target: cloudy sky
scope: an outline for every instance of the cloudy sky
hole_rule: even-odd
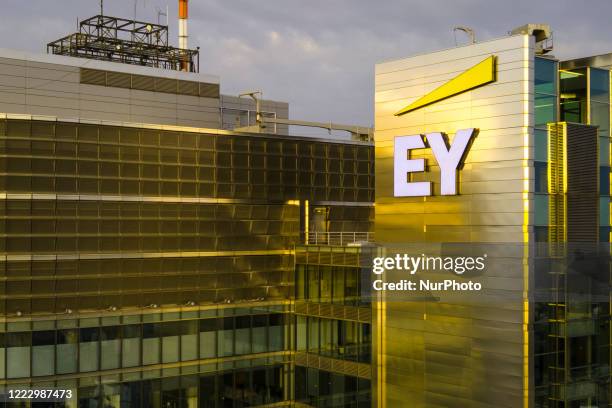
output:
[[[457,25],[466,25],[474,28],[478,41],[505,35],[510,29],[528,22],[551,24],[554,32],[555,55],[563,59],[612,52],[612,0],[590,0],[582,2],[571,0],[190,0],[190,46],[201,46],[201,71],[221,76],[222,93],[236,94],[248,89],[262,89],[266,98],[290,102],[290,117],[298,119],[369,125],[373,123],[373,75],[375,63],[431,50],[447,48],[455,44],[452,28]],[[77,18],[86,18],[98,12],[99,0],[1,0],[3,7],[0,16],[0,47],[45,52],[45,44],[75,30]],[[137,15],[139,19],[157,20],[156,8],[170,8],[171,36],[176,37],[176,0],[138,0]],[[134,16],[134,0],[105,0],[105,14],[129,17]],[[457,40],[465,43],[466,37],[458,33]]]

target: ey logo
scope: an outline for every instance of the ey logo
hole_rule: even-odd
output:
[[[426,143],[430,147],[439,166],[441,175],[440,186],[441,195],[457,195],[458,181],[457,172],[463,165],[473,139],[478,133],[477,129],[472,128],[457,131],[451,145],[448,141],[445,134],[439,132],[422,135],[399,136],[395,138],[394,149],[394,197],[419,196],[432,196],[431,182],[411,182],[411,173],[426,171],[425,159],[410,159],[410,150],[427,148]],[[440,101],[496,81],[497,61],[495,56],[491,56],[480,62],[444,84],[397,112],[394,116],[401,116]]]
[[[424,135],[399,136],[395,138],[394,155],[394,197],[417,196],[428,196],[432,195],[431,182],[410,182],[410,173],[425,171],[426,165],[425,159],[410,159],[410,151],[416,149],[422,149],[426,147],[425,142],[429,145],[440,168],[441,178],[441,195],[457,195],[457,171],[462,167],[473,137],[478,133],[476,129],[457,130],[452,144],[448,145],[446,136],[442,133],[431,133]]]

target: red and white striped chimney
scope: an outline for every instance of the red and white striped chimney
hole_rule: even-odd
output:
[[[188,29],[187,25],[188,15],[188,0],[179,0],[179,49],[188,49]]]

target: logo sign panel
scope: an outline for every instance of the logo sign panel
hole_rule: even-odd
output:
[[[440,195],[458,195],[458,171],[462,168],[472,142],[479,130],[472,128],[457,131],[452,143],[448,143],[446,135],[440,132],[396,137],[394,144],[394,197],[420,197],[432,195],[432,183],[427,181],[411,182],[411,174],[419,172],[425,172],[427,167],[425,159],[411,159],[410,154],[411,150],[430,148],[440,168]],[[397,112],[394,116],[401,116],[446,99],[497,81],[497,57],[490,56]]]
[[[424,158],[412,159],[410,155],[411,150],[423,149],[429,146],[440,168],[440,189],[441,195],[456,195],[458,188],[458,170],[463,167],[464,161],[474,136],[478,133],[477,129],[472,128],[457,131],[453,140],[452,144],[448,144],[446,135],[438,132],[421,135],[400,136],[395,138],[394,147],[394,197],[432,196],[431,182],[411,182],[409,176],[413,173],[426,171],[426,162]]]

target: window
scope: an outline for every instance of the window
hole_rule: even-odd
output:
[[[158,364],[160,361],[160,339],[161,331],[159,325],[154,323],[143,324],[142,356],[142,365]]]
[[[200,342],[200,358],[214,358],[216,355],[216,337],[217,319],[203,319],[199,320]]]
[[[45,375],[51,375],[55,374],[55,331],[50,330],[48,331],[38,331],[32,332],[32,376]]]
[[[100,344],[101,352],[101,370],[120,368],[121,353],[120,326],[109,326],[107,327],[101,327],[101,340]]]
[[[548,164],[545,162],[538,162],[534,162],[535,180],[535,193],[548,193]]]
[[[57,374],[65,374],[77,372],[77,355],[78,333],[76,329],[68,329],[66,330],[58,330],[57,333],[56,359],[57,363]]]
[[[99,328],[96,327],[92,328],[82,328],[79,332],[79,370],[82,372],[97,371],[99,367]]]
[[[128,325],[122,327],[122,367],[132,367],[140,365],[141,345],[141,329],[140,325]]]

